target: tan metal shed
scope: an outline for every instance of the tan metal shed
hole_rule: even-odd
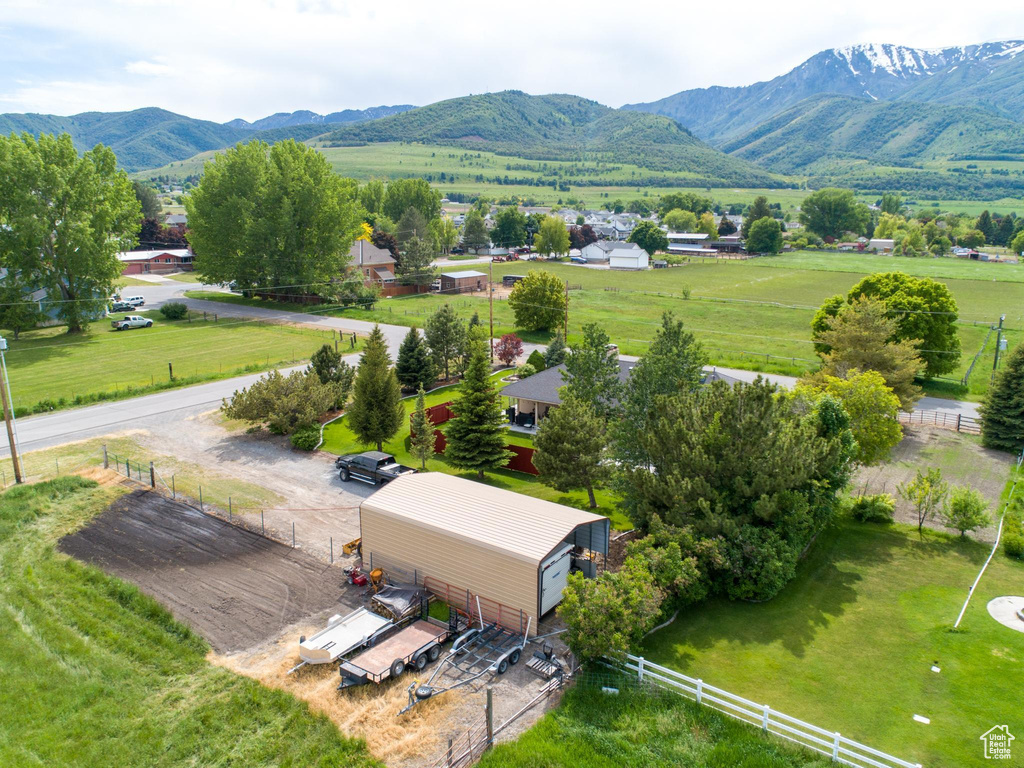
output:
[[[462,590],[533,619],[534,627],[538,618],[559,603],[569,569],[574,561],[593,576],[592,561],[585,561],[585,553],[607,554],[610,525],[606,517],[434,471],[400,477],[380,489],[359,505],[363,560],[367,567],[397,568],[423,582],[445,583],[461,597]]]

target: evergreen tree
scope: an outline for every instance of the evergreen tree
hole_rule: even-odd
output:
[[[609,442],[606,425],[589,404],[574,397],[563,398],[560,406],[549,410],[547,417],[541,420],[534,442],[536,451],[532,459],[543,483],[563,492],[579,489],[586,489],[591,509],[597,507],[594,490],[604,485],[610,476],[611,468],[606,462]]]
[[[436,378],[436,370],[426,343],[415,326],[409,331],[399,349],[396,365],[396,375],[400,383],[407,389],[422,389],[433,385]]]
[[[387,349],[385,338],[379,326],[375,326],[366,343],[357,371],[353,388],[353,399],[346,415],[347,424],[361,443],[375,444],[378,451],[383,450],[383,443],[391,439],[401,427],[405,416],[404,408],[401,402],[401,389]]]
[[[1000,219],[998,225],[995,229],[993,243],[1000,246],[1008,246],[1013,237],[1015,224],[1014,219],[1008,215]]]
[[[466,333],[466,329],[451,305],[445,304],[436,311],[428,318],[425,329],[426,338],[436,369],[443,372],[445,380],[450,378],[453,370],[453,366],[457,363],[463,348]]]
[[[730,219],[723,215],[717,229],[719,236],[726,236],[734,234],[737,232],[737,227]]]
[[[486,248],[490,243],[490,237],[485,225],[483,217],[478,210],[472,209],[466,214],[462,233],[462,242],[465,248],[477,251],[482,248]]]
[[[528,357],[526,363],[533,366],[535,371],[539,372],[547,368],[547,364],[544,356],[539,349],[534,349]]]
[[[1018,453],[1024,449],[1024,344],[1020,344],[1009,356],[1003,369],[997,372],[994,383],[981,410],[982,420],[982,443],[987,447]]]
[[[458,398],[451,407],[455,415],[447,424],[445,457],[450,464],[459,469],[476,471],[481,480],[484,476],[484,471],[498,469],[506,464],[511,454],[506,448],[505,429],[505,415],[502,409],[499,392],[495,388],[490,378],[491,369],[488,348],[482,339],[476,337],[471,346],[470,357]]]
[[[410,206],[398,221],[396,226],[395,237],[401,248],[406,251],[413,240],[429,237],[429,229],[428,224],[422,213],[415,207]]]
[[[564,363],[567,353],[567,349],[562,331],[558,331],[547,347],[544,354],[544,359],[545,367],[550,368]]]
[[[322,384],[330,385],[336,393],[333,409],[343,409],[351,392],[355,374],[355,370],[342,360],[341,354],[330,345],[324,344],[311,358],[311,363],[308,371],[315,373]]]
[[[406,249],[396,267],[395,273],[399,284],[425,286],[430,284],[435,279],[437,271],[433,266],[434,251],[431,237],[418,237],[407,240]]]
[[[750,228],[754,221],[766,217],[771,217],[771,210],[766,196],[757,196],[747,212],[741,227],[741,234],[743,238],[749,237]]]
[[[616,408],[622,387],[619,380],[619,363],[616,355],[610,354],[608,349],[610,340],[606,332],[596,324],[585,324],[583,328],[583,342],[579,345],[570,345],[571,353],[565,361],[565,369],[562,374],[565,384],[563,392],[589,404],[600,418],[607,420]]]
[[[425,404],[425,390],[420,386],[414,411],[411,416],[411,434],[410,442],[412,455],[420,459],[422,471],[426,469],[426,461],[433,456],[435,450],[436,436],[434,426],[427,416]]]
[[[993,243],[995,235],[995,227],[993,223],[991,215],[988,210],[984,210],[980,215],[976,221],[975,228],[983,234],[986,243]]]

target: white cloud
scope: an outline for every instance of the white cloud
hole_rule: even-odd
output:
[[[163,76],[171,74],[173,70],[171,66],[153,61],[140,60],[128,62],[124,67],[125,71],[131,74],[150,76]]]
[[[869,0],[827,9],[816,0],[782,0],[770,6],[745,0],[729,4],[655,3],[627,6],[607,0],[490,4],[423,3],[412,0],[179,0],[170,6],[163,0],[46,0],[0,0],[2,31],[20,41],[16,62],[0,53],[0,100],[8,111],[34,110],[61,113],[85,109],[108,110],[155,105],[193,116],[222,121],[237,117],[255,119],[274,112],[310,109],[321,112],[396,103],[424,104],[459,95],[504,89],[574,93],[612,105],[657,99],[687,88],[745,84],[778,76],[823,48],[866,42],[891,42],[930,47],[963,44],[1024,35],[1024,29],[1007,29],[1006,20],[1020,17],[1019,0],[990,0],[984,14],[943,14],[931,0]],[[46,61],[31,58],[46,45]]]

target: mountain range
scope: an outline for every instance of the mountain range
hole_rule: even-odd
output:
[[[326,125],[363,122],[407,111],[416,108],[412,105],[402,105],[386,106],[382,105],[361,110],[348,109],[323,115],[306,110],[302,110],[289,113],[277,113],[250,123],[242,119],[235,119],[224,124],[230,127],[257,130],[264,130],[302,125]]]
[[[648,112],[672,118],[715,146],[740,136],[806,98],[828,93],[884,101],[909,101],[975,107],[1019,122],[1024,116],[1024,41],[1015,40],[939,49],[920,49],[888,44],[869,44],[824,50],[788,72],[770,80],[741,87],[716,87],[686,90],[653,102],[623,105],[622,109]]]

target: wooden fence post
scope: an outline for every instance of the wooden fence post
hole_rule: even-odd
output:
[[[109,460],[107,446],[105,443],[102,447],[103,451],[103,469],[109,469]]]
[[[493,688],[489,684],[486,689],[486,720],[487,740],[485,745],[485,749],[489,749],[493,743]]]
[[[155,489],[156,485],[155,478],[155,469],[154,462],[150,461],[149,469],[150,475],[150,482],[151,488]]]

